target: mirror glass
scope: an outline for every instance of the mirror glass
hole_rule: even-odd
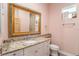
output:
[[[31,10],[27,8],[24,8],[24,7],[13,4],[9,4],[9,12],[10,10],[9,17],[10,17],[9,20],[9,28],[10,26],[9,31],[9,35],[14,36],[25,35],[36,34],[40,34],[40,30],[41,28],[40,27],[41,23],[40,25],[41,19],[41,14],[37,12]]]
[[[38,26],[39,28],[39,15],[37,15],[31,14],[30,25],[30,31],[33,32],[38,32],[39,31]]]
[[[30,13],[22,10],[20,10],[16,8],[15,9],[15,16],[14,14],[15,21],[14,22],[15,26],[14,24],[15,32],[29,32],[30,30],[29,31],[30,27]]]

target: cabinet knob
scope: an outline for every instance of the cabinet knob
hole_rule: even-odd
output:
[[[14,52],[13,56],[17,55],[15,54]]]
[[[37,51],[36,49],[35,53],[39,52]]]

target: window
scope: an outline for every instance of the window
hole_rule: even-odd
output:
[[[77,9],[76,5],[71,5],[73,6],[69,6],[67,7],[62,9],[63,17],[65,19],[70,19],[78,17],[77,16],[77,12],[76,14]]]

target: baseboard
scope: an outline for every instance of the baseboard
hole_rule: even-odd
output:
[[[77,56],[71,53],[66,52],[61,50],[62,51],[58,51],[58,55],[61,56]]]

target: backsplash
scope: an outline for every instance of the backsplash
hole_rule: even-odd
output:
[[[38,35],[30,35],[26,36],[14,37],[8,39],[8,40],[12,39],[13,40],[17,40],[15,39],[19,40],[24,39],[28,38],[26,39],[30,38],[41,37],[51,38],[51,34],[49,32],[48,34]]]

